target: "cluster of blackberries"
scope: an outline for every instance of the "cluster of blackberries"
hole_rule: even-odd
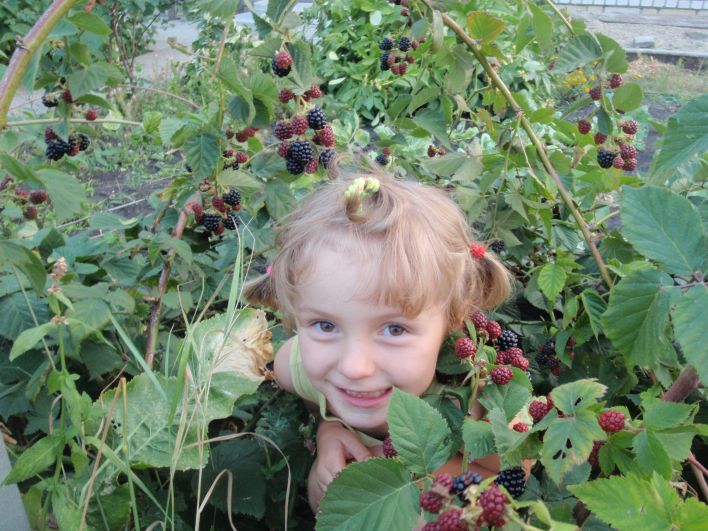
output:
[[[322,97],[322,92],[320,87],[316,84],[312,84],[309,89],[304,91],[301,96],[304,101],[308,102],[313,99],[317,99]],[[286,104],[290,101],[294,99],[296,95],[293,91],[288,88],[284,88],[280,90],[278,97],[281,103]]]
[[[208,231],[221,236],[225,229],[236,230],[240,224],[240,220],[236,214],[241,208],[241,194],[232,187],[229,191],[220,196],[214,196],[211,201],[211,208],[204,213],[200,204],[193,202],[186,206],[195,214],[195,220],[203,226]]]
[[[23,217],[28,220],[32,220],[36,219],[38,215],[38,211],[36,206],[46,202],[48,199],[48,194],[43,190],[34,190],[30,191],[26,189],[16,188],[14,191],[14,200],[22,209]],[[0,191],[6,189],[13,179],[9,175],[6,175],[0,183]]]
[[[328,168],[336,156],[333,148],[335,144],[334,132],[331,125],[327,121],[325,113],[318,105],[309,110],[306,116],[297,115],[288,120],[278,120],[273,129],[273,133],[281,142],[278,148],[278,154],[286,160],[286,170],[293,175],[298,175],[304,173],[314,173],[319,167]],[[301,137],[307,133],[308,128],[313,130],[312,141],[302,138],[290,141],[293,136]],[[325,147],[316,154],[313,144]]]
[[[410,16],[410,12],[408,8],[409,4],[409,0],[388,0],[391,4],[403,6],[400,12],[400,15],[406,17]]]
[[[402,53],[397,53],[395,49],[393,40],[388,37],[383,38],[379,45],[382,52],[380,59],[380,70],[385,71],[390,70],[393,74],[400,75],[404,75],[408,69],[408,65],[415,63],[415,58],[409,54],[409,50],[416,50],[420,42],[415,39],[411,40],[408,36],[402,36],[396,44],[396,48]]]
[[[604,85],[604,86],[611,89],[616,89],[620,87],[623,83],[623,79],[621,75],[617,73],[612,73]],[[602,99],[603,89],[603,84],[593,87],[589,90],[589,94],[590,98],[594,101],[598,101]]]
[[[228,149],[223,151],[224,165],[224,169],[230,169],[238,170],[241,164],[247,162],[249,158],[247,153],[243,151],[235,151],[231,149]]]
[[[547,339],[539,349],[539,352],[536,357],[539,367],[546,367],[556,376],[560,374],[560,362],[555,353],[556,342],[552,339]]]
[[[376,155],[375,159],[376,163],[382,166],[385,166],[389,164],[392,153],[391,148],[387,147],[382,149],[382,152]]]
[[[285,51],[278,51],[272,60],[271,67],[274,74],[279,77],[285,77],[290,73],[293,60],[289,52]]]
[[[427,149],[427,153],[428,157],[432,158],[436,156],[442,156],[446,154],[447,153],[445,148],[441,147],[435,147],[437,146],[431,144]]]
[[[497,254],[501,254],[505,249],[505,244],[504,242],[500,240],[496,240],[490,244],[490,249]]]
[[[59,161],[64,155],[73,156],[77,155],[81,151],[85,151],[90,146],[90,140],[85,134],[71,134],[66,141],[59,137],[57,133],[50,127],[45,129],[44,138],[47,146],[45,151],[46,157],[53,161]]]
[[[246,142],[249,138],[253,137],[258,130],[257,128],[251,127],[250,126],[238,131],[234,131],[234,130],[230,128],[226,128],[225,135],[228,141],[235,137],[238,142]]]
[[[74,102],[72,94],[69,89],[65,89],[59,92],[48,92],[43,95],[41,100],[43,105],[48,108],[57,107],[59,103],[59,100],[61,100],[68,104],[72,104]]]

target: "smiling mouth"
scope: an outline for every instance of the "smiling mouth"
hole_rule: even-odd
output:
[[[339,388],[341,391],[349,396],[356,398],[364,398],[373,399],[381,397],[388,393],[390,389],[386,389],[377,391],[367,391],[369,392],[349,390],[343,388]]]

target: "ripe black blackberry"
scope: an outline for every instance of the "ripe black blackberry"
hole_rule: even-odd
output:
[[[238,191],[231,187],[228,192],[222,195],[222,198],[225,203],[233,207],[239,206],[241,202],[241,195]]]
[[[236,230],[240,223],[239,218],[233,213],[228,213],[223,223],[225,227],[230,230]]]
[[[493,481],[498,485],[504,486],[511,496],[515,499],[522,495],[525,490],[525,475],[524,470],[520,467],[514,467],[500,471],[498,477]]]
[[[378,164],[382,166],[386,166],[389,162],[389,158],[382,154],[378,154],[375,160]]]
[[[47,93],[43,95],[42,100],[41,100],[43,105],[48,108],[57,107],[58,105],[58,100],[56,96],[56,94],[51,93]]]
[[[468,471],[453,478],[452,487],[450,488],[450,492],[455,494],[462,495],[463,491],[469,486],[473,484],[479,485],[482,481],[482,477],[478,474],[472,471]]]
[[[296,141],[291,144],[290,155],[289,160],[293,160],[303,166],[313,158],[313,151],[312,144],[307,141]]]
[[[289,173],[293,175],[298,175],[303,173],[304,169],[304,164],[291,158],[286,160],[286,168]]]
[[[319,162],[322,167],[326,169],[330,166],[336,155],[335,149],[326,149],[321,152],[319,156]]]
[[[391,39],[387,37],[383,38],[380,44],[380,49],[386,51],[391,50],[393,47],[393,43]]]
[[[553,356],[555,353],[555,346],[556,344],[555,340],[551,339],[547,339],[544,343],[540,348],[540,352],[543,354],[547,356]]]
[[[71,149],[70,145],[61,138],[58,138],[54,140],[49,142],[46,149],[45,153],[47,157],[51,160],[56,161],[60,160],[64,155],[68,153]]]
[[[496,253],[498,254],[502,253],[505,249],[505,244],[502,240],[498,240],[493,242],[490,244],[490,249]]]
[[[220,215],[215,213],[204,213],[202,220],[202,225],[208,230],[212,232],[216,230],[221,222],[222,219]]]
[[[291,70],[291,66],[288,66],[284,68],[277,65],[276,63],[276,59],[274,58],[271,65],[273,73],[277,76],[279,77],[283,77],[287,76],[290,72]]]
[[[307,122],[310,128],[314,130],[320,130],[324,128],[327,123],[326,115],[320,107],[316,106],[308,112],[307,117]]]
[[[614,152],[608,150],[600,149],[597,153],[597,160],[600,167],[606,169],[612,167],[615,156]]]
[[[513,331],[509,330],[504,330],[501,335],[498,339],[498,345],[501,350],[506,350],[510,348],[518,346],[518,336]]]
[[[399,50],[403,52],[407,52],[411,47],[411,42],[409,38],[404,36],[399,39],[398,46]]]
[[[385,53],[381,55],[380,62],[380,68],[383,72],[384,71],[390,70],[389,59],[390,55],[387,53]]]

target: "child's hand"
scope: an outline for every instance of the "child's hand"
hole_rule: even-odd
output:
[[[313,513],[317,511],[321,499],[329,484],[350,461],[362,461],[374,456],[367,447],[363,445],[356,435],[337,421],[322,421],[318,429],[317,438],[317,457],[311,468],[308,481],[308,496]]]

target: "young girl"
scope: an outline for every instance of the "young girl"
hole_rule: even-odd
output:
[[[470,250],[474,241],[463,212],[443,191],[417,183],[382,176],[337,179],[310,195],[279,229],[277,241],[278,252],[268,273],[245,287],[248,299],[282,310],[286,328],[297,332],[277,352],[274,365],[275,378],[283,388],[304,398],[323,417],[317,432],[317,456],[309,475],[308,493],[311,506],[316,513],[327,486],[348,461],[382,455],[382,441],[387,435],[387,409],[394,386],[418,397],[433,389],[438,352],[445,338],[476,310],[490,308],[502,302],[510,293],[510,274],[489,251],[475,259]],[[498,459],[489,458],[472,463],[469,468],[487,477],[498,472]],[[443,468],[456,475],[462,472],[460,455]],[[470,414],[477,417],[481,414],[477,405]]]

